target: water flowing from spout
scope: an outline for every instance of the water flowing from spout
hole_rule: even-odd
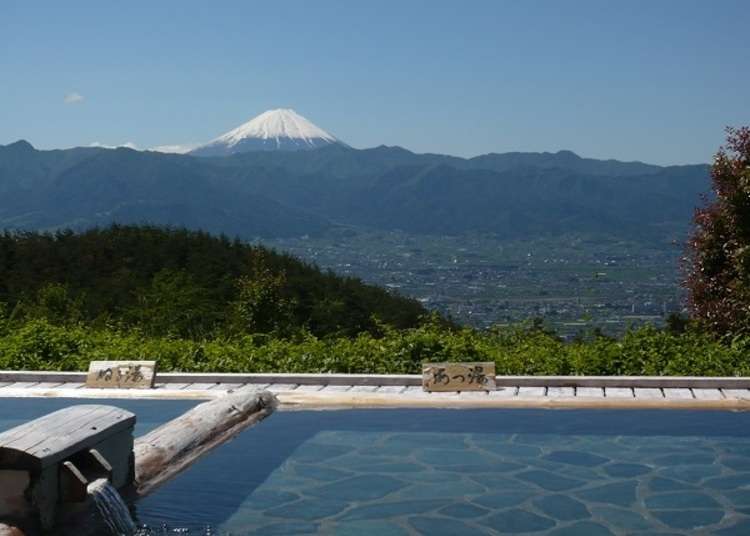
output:
[[[102,518],[110,529],[112,534],[116,536],[135,536],[137,528],[130,515],[128,508],[115,488],[105,479],[98,479],[88,485],[87,490],[88,494],[93,499]]]

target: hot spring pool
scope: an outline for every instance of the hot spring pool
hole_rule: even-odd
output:
[[[716,534],[721,536],[750,535],[750,414],[712,411],[510,410],[379,410],[278,412],[199,462],[133,506],[136,518],[162,534],[162,526],[188,528],[192,534],[205,532],[207,524],[215,534],[444,535],[533,534],[554,536]],[[160,411],[162,401],[139,408],[131,402],[109,401],[141,414],[164,415],[178,406]]]

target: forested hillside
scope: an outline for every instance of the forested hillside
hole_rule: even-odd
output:
[[[349,278],[324,273],[291,257],[206,233],[153,227],[117,226],[84,232],[4,234],[0,237],[0,370],[85,370],[92,359],[156,359],[162,371],[268,372],[419,373],[423,361],[494,361],[499,374],[678,375],[725,376],[749,374],[750,337],[740,335],[723,341],[678,318],[666,331],[644,326],[615,340],[593,330],[566,344],[539,321],[481,331],[456,327],[435,316],[425,317],[421,304]]]
[[[146,333],[194,338],[273,332],[282,335],[303,328],[318,336],[356,334],[364,331],[378,332],[380,322],[399,328],[414,327],[426,312],[417,301],[397,296],[353,278],[344,278],[265,248],[200,232],[144,226],[117,226],[78,233],[67,231],[53,234],[5,232],[0,238],[0,304],[10,316],[43,318],[60,323],[81,321],[136,328]]]

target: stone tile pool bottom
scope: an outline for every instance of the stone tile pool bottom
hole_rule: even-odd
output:
[[[248,534],[423,535],[520,534],[565,536],[687,534],[750,535],[750,413],[707,411],[514,410],[379,410],[278,412],[209,455],[132,507],[135,518],[153,528],[153,534],[175,534],[174,529],[189,530],[189,534],[217,534],[238,536]],[[60,408],[78,403],[105,403],[129,409],[138,415],[137,436],[195,406],[192,401],[37,399],[0,399],[0,431]]]
[[[353,411],[278,412],[201,461],[135,506],[139,520],[154,526],[190,527],[193,534],[209,523],[217,534],[246,535],[334,534],[339,535],[455,535],[526,534],[560,536],[715,534],[722,536],[750,535],[750,414],[714,411],[496,410],[361,410]]]

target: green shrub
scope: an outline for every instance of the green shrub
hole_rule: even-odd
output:
[[[481,331],[469,329],[454,330],[433,321],[416,328],[400,330],[381,325],[379,336],[364,332],[355,337],[321,338],[301,329],[285,339],[263,334],[199,340],[154,336],[138,331],[82,325],[56,326],[44,318],[10,323],[0,313],[0,368],[15,370],[85,370],[92,359],[156,359],[162,371],[219,372],[362,373],[419,373],[424,361],[494,361],[500,375],[684,375],[729,376],[750,374],[750,338],[737,337],[728,344],[692,329],[678,335],[649,326],[630,331],[618,340],[599,336],[567,343],[550,333],[528,325]]]

